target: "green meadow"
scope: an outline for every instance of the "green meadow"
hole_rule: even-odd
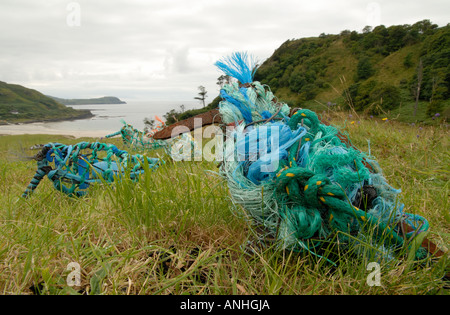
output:
[[[406,251],[392,261],[381,263],[379,285],[369,286],[371,271],[368,267],[370,258],[330,248],[329,256],[337,265],[331,264],[325,259],[303,253],[281,251],[270,245],[263,246],[255,240],[256,228],[242,210],[231,204],[226,182],[218,174],[217,162],[173,162],[161,151],[147,152],[148,156],[163,158],[167,162],[154,171],[145,172],[137,183],[130,180],[123,180],[112,185],[92,185],[86,198],[71,198],[55,190],[48,179],[44,179],[30,198],[24,200],[21,195],[36,171],[36,161],[24,159],[37,153],[30,146],[52,142],[71,144],[94,139],[44,135],[0,136],[0,294],[51,295],[65,294],[142,295],[158,294],[253,295],[326,295],[330,294],[349,295],[375,294],[380,295],[437,295],[449,293],[449,280],[443,277],[450,272],[448,257],[413,261]],[[405,205],[404,211],[423,215],[430,223],[429,238],[445,250],[450,243],[449,182],[449,128],[444,122],[431,125],[410,125],[394,121],[325,113],[327,119],[347,133],[355,146],[377,159],[388,181],[393,187],[402,189],[401,200]],[[79,267],[79,283],[71,283],[74,265]],[[120,140],[109,140],[124,149]]]

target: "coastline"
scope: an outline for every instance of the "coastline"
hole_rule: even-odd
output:
[[[50,135],[71,136],[77,138],[89,137],[101,139],[112,132],[109,130],[87,130],[83,131],[77,130],[59,130],[37,125],[28,124],[26,125],[22,125],[4,126],[6,125],[0,126],[0,136],[28,135],[35,135],[39,134],[46,135]]]
[[[100,138],[116,132],[122,128],[124,120],[138,129],[142,129],[146,126],[143,122],[143,117],[151,117],[155,115],[163,116],[168,107],[173,107],[172,102],[168,105],[165,103],[162,105],[158,102],[140,100],[135,102],[130,102],[126,105],[116,104],[106,104],[85,106],[85,105],[72,107],[77,110],[88,110],[81,115],[62,119],[59,116],[58,119],[34,119],[24,122],[18,121],[0,126],[0,135],[33,135],[37,134],[46,135],[64,135],[76,137],[85,137]]]
[[[101,138],[111,133],[111,130],[76,130],[74,129],[64,130],[52,128],[46,125],[46,123],[70,121],[73,121],[89,119],[96,116],[89,111],[85,111],[84,115],[81,115],[76,117],[48,119],[32,120],[21,122],[2,124],[0,124],[0,136],[17,135],[34,135],[39,134],[52,135],[71,136],[77,138],[88,137]]]
[[[5,120],[0,121],[6,123],[0,123],[0,127],[1,126],[20,125],[36,123],[56,122],[67,121],[71,121],[87,119],[91,118],[96,116],[89,110],[78,110],[81,112],[79,116],[62,118],[58,118],[38,119],[34,119],[22,121],[13,122],[9,122]]]

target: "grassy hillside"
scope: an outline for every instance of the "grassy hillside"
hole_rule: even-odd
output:
[[[371,115],[381,115],[409,122],[423,121],[428,122],[438,119],[450,119],[450,25],[439,28],[427,20],[410,25],[402,25],[386,27],[381,25],[373,29],[366,27],[362,33],[346,30],[337,35],[322,34],[318,37],[288,40],[277,49],[272,56],[263,63],[257,72],[255,79],[269,85],[279,98],[293,106],[308,108],[318,111],[326,110],[330,106],[353,110]],[[420,75],[422,77],[417,110],[414,114],[417,87]]]
[[[36,151],[29,150],[30,146],[40,143],[59,142],[70,144],[89,139],[77,139],[58,136],[29,135],[0,137],[0,245],[0,294],[129,294],[300,295],[319,294],[390,295],[421,295],[448,294],[448,282],[441,278],[450,271],[448,259],[413,262],[405,258],[381,264],[380,286],[369,286],[366,281],[370,276],[369,259],[332,249],[330,254],[339,266],[334,266],[312,255],[276,251],[271,247],[260,248],[254,236],[255,226],[249,224],[242,212],[229,201],[227,186],[223,179],[213,173],[217,170],[216,163],[206,161],[167,163],[156,171],[146,172],[138,183],[125,180],[113,186],[97,185],[91,188],[88,197],[76,199],[55,191],[48,179],[44,179],[32,196],[26,200],[19,198],[36,171],[36,162],[17,159],[20,155],[35,155]],[[448,146],[449,130],[443,126],[415,126],[377,119],[363,119],[358,123],[346,123],[347,117],[329,114],[328,120],[349,134],[355,146],[377,158],[389,183],[402,191],[401,197],[406,212],[419,214],[427,218],[430,224],[430,238],[444,249],[450,244],[449,186]],[[80,264],[80,286],[70,287],[67,282],[70,272],[67,268],[70,263]],[[153,156],[165,153],[154,151],[146,154]],[[117,145],[121,146],[120,139],[112,139]]]
[[[37,91],[32,89],[29,89],[20,85],[10,84],[0,81],[0,121],[6,121],[10,123],[19,122],[45,121],[83,118],[90,117],[92,114],[88,111],[84,111],[76,110],[59,103],[53,99],[48,97]]]

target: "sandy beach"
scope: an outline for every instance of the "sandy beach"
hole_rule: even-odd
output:
[[[104,137],[108,134],[114,132],[110,130],[66,130],[56,129],[50,128],[42,123],[31,123],[33,124],[5,125],[0,126],[0,135],[13,135],[36,134],[63,135],[72,136],[78,138],[85,137],[89,137],[100,138]]]

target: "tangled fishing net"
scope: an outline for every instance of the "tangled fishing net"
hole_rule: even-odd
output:
[[[85,196],[90,185],[96,183],[112,183],[117,178],[127,176],[133,180],[137,180],[139,175],[148,169],[155,170],[164,160],[157,158],[151,158],[140,154],[130,155],[127,151],[118,149],[115,145],[97,142],[81,142],[74,145],[67,145],[59,143],[49,143],[41,147],[39,153],[32,157],[37,163],[37,171],[22,196],[26,198],[31,195],[45,176],[52,181],[54,188],[70,196],[80,197]],[[190,160],[192,155],[201,153],[196,143],[189,134],[183,134],[175,138],[164,142],[163,146],[174,161]]]
[[[190,133],[184,133],[172,138],[165,140],[158,140],[153,138],[153,135],[158,131],[164,129],[165,123],[156,116],[155,117],[160,123],[156,128],[147,132],[141,131],[122,120],[123,126],[119,131],[105,136],[105,138],[112,138],[120,135],[124,144],[124,145],[137,151],[147,152],[161,148],[175,161],[187,161],[196,156],[201,156],[201,151],[196,141],[195,142]]]
[[[157,140],[153,139],[152,135],[159,130],[163,129],[165,125],[158,117],[160,124],[154,129],[146,133],[135,128],[131,125],[126,123],[124,120],[121,120],[123,127],[118,131],[114,133],[106,135],[105,138],[112,138],[117,136],[121,136],[123,144],[127,146],[136,150],[142,151],[148,151],[167,146],[165,141]]]
[[[403,212],[404,205],[399,201],[398,195],[400,191],[390,186],[386,181],[377,162],[358,150],[335,127],[323,124],[312,110],[300,109],[290,116],[288,105],[277,101],[269,87],[252,80],[256,69],[255,62],[244,53],[236,53],[215,64],[225,73],[239,80],[221,89],[222,102],[218,106],[224,124],[236,126],[232,131],[228,129],[224,160],[221,166],[221,173],[226,178],[233,203],[240,206],[264,232],[260,238],[273,238],[282,249],[305,251],[318,255],[316,250],[331,240],[335,242],[351,244],[356,248],[362,244],[368,244],[378,257],[391,258],[394,252],[420,233],[428,230],[428,222],[423,217]],[[401,230],[401,221],[414,228],[407,232]],[[425,253],[420,249],[415,255],[420,258]]]
[[[51,143],[44,145],[40,152],[32,158],[37,161],[37,170],[33,178],[22,196],[26,198],[31,195],[45,176],[52,182],[55,189],[71,196],[81,197],[87,194],[87,190],[91,184],[98,183],[111,183],[117,178],[124,176],[128,176],[131,180],[136,180],[141,173],[148,169],[156,169],[162,161],[156,158],[150,158],[139,154],[131,155],[126,151],[119,149],[114,145],[97,142],[81,142],[74,145],[68,145],[57,143]]]

